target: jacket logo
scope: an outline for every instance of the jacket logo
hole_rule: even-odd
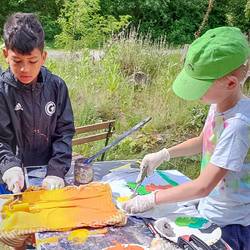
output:
[[[19,103],[17,103],[14,109],[15,111],[19,111],[19,110],[23,111],[23,108],[21,104]]]
[[[54,102],[51,101],[49,102],[45,105],[45,111],[48,116],[52,116],[55,112],[56,108],[56,106]]]

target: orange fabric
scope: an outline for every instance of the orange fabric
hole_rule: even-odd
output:
[[[84,186],[75,187],[71,186],[56,190],[43,190],[23,192],[22,200],[15,203],[10,201],[5,204],[2,210],[2,214],[6,216],[0,226],[0,232],[8,232],[15,231],[27,233],[27,231],[32,232],[52,230],[66,230],[85,226],[94,227],[101,227],[106,225],[125,224],[126,219],[124,214],[116,208],[112,201],[112,193],[108,184],[96,183],[92,183]]]

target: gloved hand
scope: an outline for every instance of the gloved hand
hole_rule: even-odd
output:
[[[43,180],[42,184],[42,188],[43,187],[50,190],[63,188],[65,185],[64,180],[61,178],[57,176],[48,176]]]
[[[140,165],[140,169],[143,169],[144,165],[147,169],[147,176],[149,176],[153,174],[154,170],[158,167],[165,161],[169,161],[170,159],[170,155],[167,149],[165,148],[163,148],[163,149],[155,153],[151,153],[146,155],[143,159]]]
[[[145,195],[138,195],[132,199],[126,202],[122,203],[122,209],[123,209],[130,214],[132,214],[141,213],[151,209],[156,205],[155,200],[155,193],[157,192],[152,192],[152,193]]]
[[[24,176],[23,171],[21,167],[12,167],[5,171],[2,177],[2,179],[7,185],[8,189],[14,193],[18,193],[21,192],[21,191],[24,186]]]

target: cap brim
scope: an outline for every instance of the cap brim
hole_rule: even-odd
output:
[[[186,100],[197,100],[201,98],[207,91],[211,85],[212,85],[214,80],[201,80],[190,77],[185,71],[185,69],[183,69],[179,74],[175,80],[172,87],[175,94],[180,97]]]

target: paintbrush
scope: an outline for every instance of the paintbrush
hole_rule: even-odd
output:
[[[144,218],[142,218],[142,219],[144,223],[150,231],[154,237],[159,238],[161,238],[160,234],[158,233],[154,227],[154,226],[150,219]]]
[[[138,175],[136,182],[136,186],[131,197],[132,198],[134,198],[137,194],[137,190],[141,185],[143,181],[147,175],[147,166],[144,165],[144,167],[143,165]]]

